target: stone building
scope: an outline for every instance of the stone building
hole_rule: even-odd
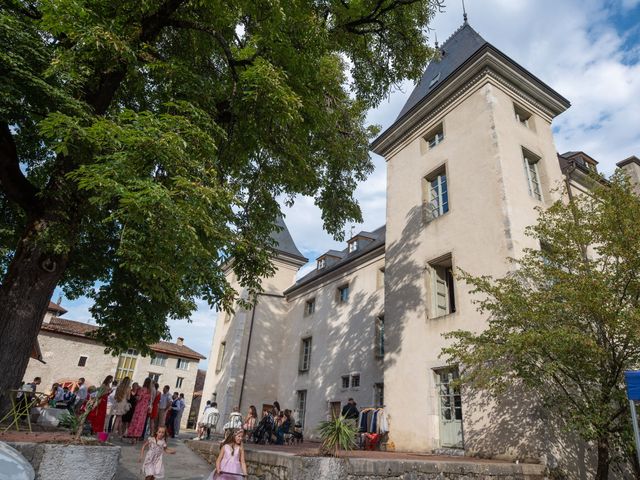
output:
[[[149,376],[162,387],[169,384],[172,392],[177,391],[185,394],[185,411],[181,420],[182,426],[186,426],[198,369],[198,362],[205,357],[186,346],[182,337],[178,338],[176,343],[161,341],[150,346],[154,355],[145,357],[132,349],[118,356],[105,353],[105,346],[86,335],[98,328],[94,325],[61,318],[67,311],[60,305],[50,302],[37,338],[40,350],[41,360],[31,358],[25,373],[25,381],[30,381],[37,376],[42,378],[41,391],[47,391],[54,382],[74,381],[83,376],[89,385],[99,385],[107,375],[113,375],[117,380],[127,376],[140,384]]]
[[[389,448],[418,452],[443,451],[494,457],[534,459],[552,465],[586,462],[588,454],[544,426],[544,413],[537,406],[519,402],[498,406],[493,399],[466,397],[449,384],[459,375],[456,366],[446,365],[439,355],[446,342],[441,334],[458,329],[480,331],[487,319],[477,311],[468,285],[456,281],[453,273],[460,268],[474,275],[504,276],[510,268],[507,258],[520,256],[525,248],[539,248],[524,230],[537,221],[536,207],[547,207],[560,198],[558,187],[567,186],[571,195],[588,192],[598,163],[584,152],[557,153],[552,132],[552,120],[571,106],[568,100],[485,40],[466,21],[439,49],[439,58],[431,62],[395,122],[372,143],[372,150],[387,159],[387,225],[371,232],[361,232],[349,239],[344,250],[327,252],[318,258],[316,270],[295,281],[296,272],[305,262],[286,228],[275,235],[280,247],[276,256],[276,276],[264,280],[265,291],[257,300],[256,308],[217,320],[203,397],[217,399],[223,416],[239,405],[244,413],[251,403],[260,409],[277,399],[283,408],[293,408],[311,437],[318,422],[334,413],[352,396],[360,406],[384,406],[390,423]],[[634,156],[617,164],[633,178],[640,179],[640,160]]]

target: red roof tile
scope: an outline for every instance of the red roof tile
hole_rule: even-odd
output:
[[[62,307],[59,305],[50,301],[49,300],[48,310],[51,311],[59,312],[61,314],[67,313],[67,310]]]
[[[54,317],[47,323],[42,323],[41,330],[81,337],[85,337],[89,333],[97,330],[98,326],[75,321]],[[168,354],[181,357],[199,360],[207,358],[199,353],[183,345],[179,345],[169,342],[162,341],[150,345],[150,349],[155,352]]]

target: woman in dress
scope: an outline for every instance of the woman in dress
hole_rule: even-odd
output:
[[[129,405],[129,409],[122,417],[122,428],[124,432],[124,436],[127,437],[129,436],[129,426],[134,414],[137,400],[137,393],[140,387],[138,383],[134,382],[132,385],[128,401]]]
[[[115,403],[113,409],[113,414],[115,418],[112,430],[118,436],[122,437],[124,433],[124,429],[123,416],[129,411],[131,407],[129,402],[129,398],[131,390],[129,377],[125,377],[120,383],[116,389],[115,394]]]
[[[147,377],[144,382],[142,387],[138,389],[136,397],[136,403],[135,410],[128,429],[128,436],[132,438],[131,444],[135,444],[139,438],[143,436],[148,413],[149,413],[150,403],[150,393],[151,379]]]
[[[161,396],[161,392],[159,390],[159,383],[154,383],[154,389],[151,395],[152,402],[152,406],[150,415],[149,419],[150,423],[150,434],[154,435],[158,426],[156,424],[156,420],[158,416],[158,409]]]
[[[163,453],[174,454],[175,450],[168,448],[166,441],[166,427],[161,426],[153,437],[150,437],[143,445],[140,455],[140,462],[144,458],[144,462],[142,467],[142,471],[145,476],[145,480],[152,480],[164,478]],[[146,448],[149,448],[145,457],[144,452]]]
[[[249,412],[247,416],[244,421],[243,428],[245,435],[245,442],[248,436],[249,440],[250,439],[255,428],[257,421],[257,411],[255,406],[251,405],[249,408]]]
[[[111,392],[111,384],[113,379],[113,375],[108,375],[97,390],[96,395],[93,400],[93,407],[87,417],[91,425],[93,433],[96,434],[104,431],[106,416],[108,397]]]
[[[236,430],[229,430],[226,435],[224,440],[221,445],[220,451],[216,463],[216,476],[210,475],[209,479],[215,478],[217,480],[236,480],[242,476],[247,477],[247,472],[243,442],[244,433],[242,429]]]

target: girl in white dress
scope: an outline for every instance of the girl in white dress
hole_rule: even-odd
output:
[[[146,480],[164,479],[164,474],[163,455],[165,452],[169,454],[174,454],[175,450],[168,448],[166,441],[166,427],[160,426],[154,437],[149,437],[143,445],[140,454],[140,461],[144,458],[144,462],[142,466],[142,470]],[[146,456],[144,456],[145,447],[148,448]]]

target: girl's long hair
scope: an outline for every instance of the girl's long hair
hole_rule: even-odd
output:
[[[150,391],[151,389],[150,387],[151,383],[151,379],[152,378],[148,377],[144,380],[142,388],[145,388]]]
[[[251,405],[249,408],[249,411],[252,416],[257,419],[257,411],[255,406]]]
[[[122,402],[126,397],[127,393],[130,389],[130,383],[131,381],[129,377],[125,377],[119,384],[116,389],[115,398],[117,402]]]
[[[241,431],[241,429],[228,429],[223,440],[220,445],[221,450],[225,445],[230,444],[232,448],[232,456],[234,455],[236,446],[235,443],[235,437],[237,433]]]
[[[111,375],[107,375],[109,376],[106,376],[102,383],[102,385],[108,388],[111,384],[113,380],[113,376]]]

